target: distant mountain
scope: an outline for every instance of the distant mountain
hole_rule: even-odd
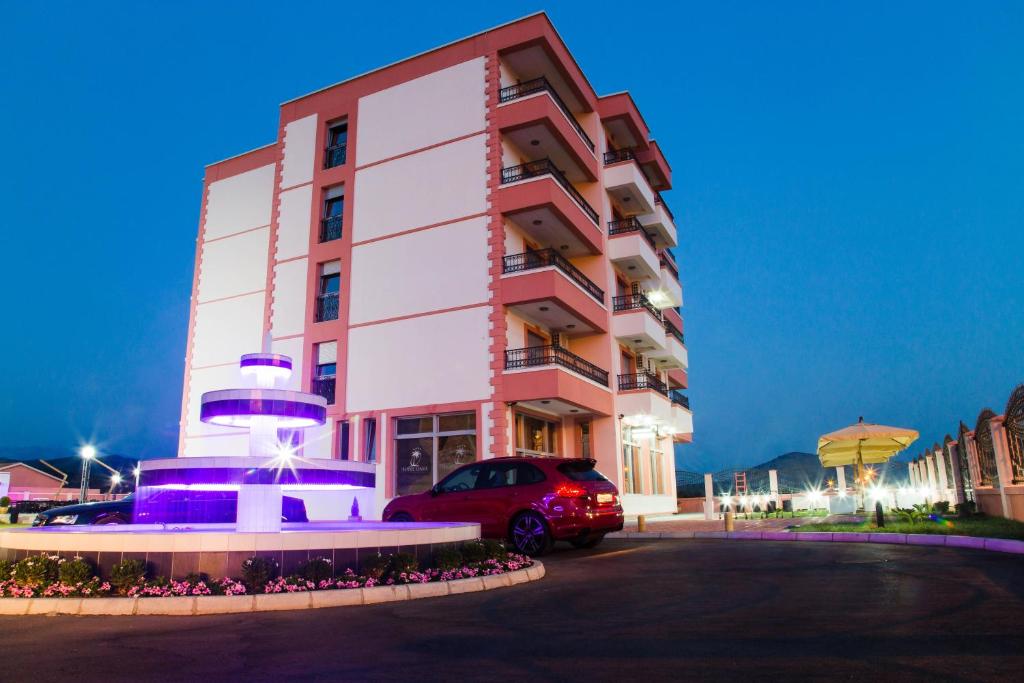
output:
[[[836,468],[823,468],[816,453],[788,452],[763,463],[750,467],[716,472],[713,476],[716,493],[735,490],[735,472],[746,472],[748,491],[769,492],[769,470],[777,470],[780,492],[793,492],[835,485],[837,478]],[[905,461],[894,459],[884,464],[871,466],[879,473],[880,480],[897,485],[904,485],[908,479]],[[703,482],[679,482],[678,493],[679,497],[702,497],[704,493]],[[853,466],[847,466],[845,475],[848,487],[854,483]]]

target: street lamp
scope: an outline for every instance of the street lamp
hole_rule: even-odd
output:
[[[82,464],[80,488],[80,503],[84,503],[87,501],[88,489],[88,482],[89,478],[91,461],[96,457],[97,451],[95,447],[89,443],[80,448],[78,452],[82,460]]]
[[[111,485],[108,493],[113,494],[114,489],[121,483],[122,477],[119,472],[116,472],[111,475]]]

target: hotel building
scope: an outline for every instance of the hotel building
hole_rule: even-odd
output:
[[[591,457],[620,490],[627,514],[675,510],[674,445],[692,439],[692,416],[686,396],[687,372],[678,266],[670,250],[677,248],[677,226],[661,193],[671,188],[671,169],[628,92],[598,96],[543,12],[481,33],[283,103],[276,142],[205,168],[187,348],[178,456],[245,454],[247,434],[198,420],[201,394],[236,384],[238,357],[263,348],[293,357],[296,366],[289,387],[327,397],[329,422],[297,444],[303,457],[376,462],[376,514],[389,497],[426,489],[455,468],[474,459],[520,454]]]

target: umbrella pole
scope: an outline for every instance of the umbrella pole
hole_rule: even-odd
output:
[[[856,467],[856,475],[861,501],[861,509],[866,511],[866,502],[864,484],[864,469],[861,448],[862,441],[858,440],[858,449]]]

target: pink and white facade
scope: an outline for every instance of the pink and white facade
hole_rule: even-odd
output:
[[[272,351],[295,359],[289,388],[328,397],[328,424],[305,432],[302,457],[375,462],[378,509],[387,498],[427,488],[461,463],[517,453],[595,457],[601,470],[619,486],[627,514],[676,510],[673,444],[692,440],[692,416],[685,395],[688,362],[681,315],[682,291],[675,259],[676,225],[659,192],[671,189],[671,170],[628,93],[597,96],[544,13],[536,14],[282,104],[277,142],[206,167],[196,258],[178,456],[242,455],[247,434],[199,421],[200,395],[233,383],[239,356],[261,348],[268,333]]]

